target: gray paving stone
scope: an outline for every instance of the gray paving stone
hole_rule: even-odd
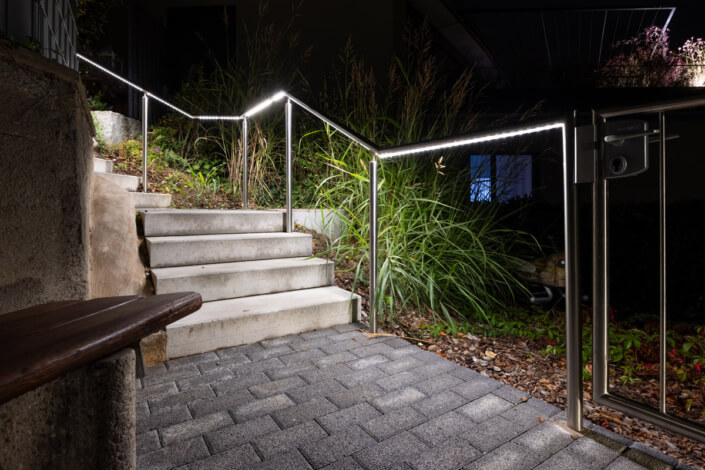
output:
[[[204,374],[217,370],[228,369],[238,365],[247,364],[251,362],[249,358],[245,354],[237,353],[229,357],[206,362],[198,363],[197,366],[203,375]]]
[[[586,466],[588,465],[592,468],[603,468],[619,456],[619,452],[615,451],[588,437],[580,437],[566,447],[566,451],[575,456]]]
[[[553,454],[572,443],[574,439],[573,435],[566,429],[553,422],[546,421],[528,431],[511,441],[531,451],[542,459],[546,459]]]
[[[188,367],[189,368],[193,365],[197,365],[198,363],[205,362],[213,361],[219,359],[218,355],[213,352],[207,352],[203,353],[179,358],[167,360],[165,364],[169,371],[175,371],[184,368]]]
[[[489,452],[498,447],[506,443],[518,435],[521,431],[510,421],[500,416],[496,416],[480,424],[461,434],[461,437],[469,442],[476,448],[483,452]]]
[[[298,352],[280,357],[279,359],[285,364],[288,365],[300,362],[304,362],[313,360],[315,363],[315,360],[326,355],[321,350],[317,349],[309,349],[309,350]]]
[[[318,369],[316,368],[302,372],[299,376],[310,384],[318,382],[323,380],[327,380],[351,373],[353,371],[345,364],[337,364],[332,366]]]
[[[386,391],[376,384],[372,383],[364,383],[354,387],[329,396],[328,399],[339,408],[346,408],[362,402],[369,401],[386,393]]]
[[[251,468],[254,463],[260,462],[259,457],[250,443],[241,446],[222,452],[192,463],[187,466],[188,470],[202,470],[225,469],[232,470],[247,469]]]
[[[274,458],[258,463],[252,464],[251,469],[256,470],[310,470],[312,468],[303,456],[297,449],[289,452],[275,456]]]
[[[513,404],[501,398],[491,394],[488,394],[469,403],[457,409],[457,411],[466,415],[474,421],[479,423],[499,414],[514,406]]]
[[[138,421],[141,420],[148,418],[149,414],[150,414],[150,410],[148,405],[147,402],[139,402],[141,403],[136,403],[136,418]]]
[[[403,389],[389,393],[374,399],[370,402],[377,409],[385,413],[394,409],[410,405],[426,398],[426,396],[414,388],[408,387]]]
[[[206,439],[215,454],[232,448],[238,447],[254,439],[279,431],[280,429],[271,416],[266,415],[245,422],[222,428],[206,434]]]
[[[238,393],[242,390],[250,387],[267,383],[271,381],[267,375],[263,372],[253,372],[247,375],[237,376],[232,379],[217,383],[213,387],[213,389],[218,396],[229,394]]]
[[[291,354],[294,350],[287,344],[281,345],[269,348],[263,348],[259,350],[250,352],[246,354],[249,359],[254,363],[264,360],[275,358],[288,354]]]
[[[426,365],[415,369],[414,370],[417,374],[422,375],[426,379],[440,375],[453,370],[459,367],[458,365],[444,359],[444,362],[432,363]]]
[[[186,406],[176,406],[174,407],[168,408],[161,412],[150,414],[147,418],[137,422],[136,432],[141,433],[152,429],[156,429],[166,427],[178,423],[192,419],[190,412]]]
[[[392,351],[389,351],[383,354],[391,360],[395,360],[404,357],[418,353],[419,349],[418,347],[411,345],[406,346],[397,348]]]
[[[234,409],[243,404],[251,402],[255,400],[252,394],[246,389],[242,389],[237,393],[230,394],[209,398],[198,399],[191,402],[188,405],[194,417],[198,417],[222,410]]]
[[[449,389],[464,382],[459,378],[449,373],[445,373],[419,383],[414,386],[415,388],[428,396],[431,396]]]
[[[473,382],[478,379],[486,379],[482,375],[475,371],[464,367],[459,367],[449,372],[452,374],[461,379],[465,381],[469,381]]]
[[[531,428],[536,426],[549,417],[542,414],[539,410],[525,403],[521,403],[501,414],[501,416],[514,423],[514,425],[519,432],[523,432]]]
[[[300,387],[287,390],[287,394],[297,405],[319,397],[326,397],[343,391],[346,389],[342,385],[334,380],[328,381],[321,381]]]
[[[495,395],[514,404],[518,404],[526,401],[530,398],[529,395],[517,389],[507,385],[504,385],[491,392]]]
[[[364,470],[352,457],[348,456],[322,468],[322,470]]]
[[[320,440],[303,444],[300,448],[302,453],[313,467],[317,469],[337,461],[358,451],[376,444],[375,440],[357,426],[353,426],[344,431]]]
[[[329,436],[315,421],[309,421],[293,427],[275,432],[255,439],[252,442],[260,455],[266,460],[274,456],[294,449],[306,443],[319,440]]]
[[[284,392],[290,389],[305,386],[306,382],[298,376],[293,376],[282,379],[255,386],[249,388],[250,392],[257,398],[264,398]]]
[[[291,343],[291,348],[295,351],[304,351],[318,348],[321,346],[332,344],[332,343],[328,337],[321,337],[313,339],[302,341],[295,343]]]
[[[292,335],[288,335],[283,337],[274,338],[260,341],[259,344],[265,348],[270,348],[279,346],[284,345],[288,345],[292,346],[296,343],[304,342],[304,339],[300,335],[296,334]]]
[[[236,376],[245,376],[260,372],[265,373],[287,366],[278,358],[272,358],[252,363],[233,366],[231,369]]]
[[[422,413],[410,407],[403,407],[363,423],[361,427],[378,441],[382,441],[392,436],[401,432],[406,431],[428,420]]]
[[[396,435],[375,445],[362,450],[354,454],[354,458],[366,469],[388,469],[413,459],[420,453],[428,450],[427,446],[412,434],[407,432]]]
[[[153,430],[142,433],[136,435],[136,451],[137,455],[142,455],[161,448],[161,443],[158,434],[157,430]]]
[[[221,428],[233,424],[233,420],[227,411],[221,411],[190,420],[161,429],[160,432],[163,444],[166,446],[204,434],[215,429]]]
[[[639,451],[657,459],[664,462],[669,465],[673,465],[673,466],[677,464],[677,459],[662,453],[639,442],[632,442],[631,448]]]
[[[636,449],[629,448],[621,455],[635,462],[652,470],[671,470],[672,466],[665,462],[648,454],[642,452]]]
[[[609,470],[643,470],[647,468],[635,462],[624,457],[620,456],[611,463],[606,469]]]
[[[426,364],[420,361],[413,356],[409,355],[386,363],[377,367],[386,373],[391,375],[395,374],[411,369],[418,368]]]
[[[390,360],[385,356],[378,354],[374,354],[376,355],[371,355],[360,358],[348,363],[347,365],[350,369],[355,370],[362,370],[374,366],[378,366],[382,364],[386,363]]]
[[[343,333],[339,333],[328,337],[331,341],[336,342],[340,342],[348,340],[367,341],[367,334],[362,332],[354,331]]]
[[[238,422],[242,422],[246,420],[265,415],[270,414],[274,412],[294,405],[290,398],[283,394],[279,394],[274,396],[254,401],[237,406],[233,411],[233,415]]]
[[[362,403],[357,405],[334,412],[318,418],[315,420],[330,434],[335,434],[343,431],[351,427],[356,424],[361,424],[382,415],[382,414],[368,403]]]
[[[304,340],[311,340],[316,338],[338,336],[340,333],[331,328],[326,328],[328,329],[316,330],[310,332],[302,333],[299,336]]]
[[[335,342],[331,342],[328,344],[322,345],[317,349],[319,349],[327,354],[333,354],[345,351],[350,351],[367,345],[362,341],[352,339],[343,341]]]
[[[535,408],[541,412],[543,416],[550,417],[557,414],[562,410],[555,406],[538,399],[531,397],[526,403],[530,406]]]
[[[535,455],[528,450],[511,442],[500,447],[469,464],[464,468],[470,470],[522,470],[533,467],[541,460]]]
[[[634,441],[623,436],[608,430],[602,427],[591,422],[587,422],[589,423],[585,423],[585,427],[589,429],[591,433],[595,433],[599,435],[603,436],[609,440],[614,441],[626,447],[630,447]],[[555,415],[550,419],[554,419],[561,414]],[[597,437],[593,437],[595,440],[600,439]]]
[[[480,457],[481,453],[466,441],[460,438],[454,438],[418,456],[411,463],[411,467],[415,470],[453,470],[461,467]]]
[[[176,383],[180,391],[186,391],[206,385],[213,384],[234,378],[235,376],[231,370],[227,369],[217,369],[215,371],[185,379],[178,380]]]
[[[467,403],[466,399],[448,390],[447,390],[434,395],[430,398],[423,399],[413,404],[412,406],[429,418],[433,418],[439,416],[462,406]]]
[[[273,368],[265,372],[268,377],[273,380],[277,380],[288,377],[299,375],[303,372],[313,370],[317,370],[316,366],[310,361],[306,362],[303,362],[290,365],[283,365],[277,368]]]
[[[450,389],[451,390],[469,400],[475,400],[501,387],[501,383],[495,381],[478,375],[478,377]]]
[[[579,458],[565,449],[563,449],[544,461],[535,468],[537,470],[559,470],[574,469],[589,470],[598,467],[593,467],[588,465]],[[598,468],[604,468],[603,466]]]
[[[411,343],[410,342],[399,337],[395,337],[384,341],[384,344],[396,349],[405,347],[411,345]]]
[[[257,343],[251,343],[253,344],[239,346],[228,348],[216,350],[215,353],[221,358],[226,358],[231,357],[235,355],[241,354],[245,354],[249,352],[252,352],[263,349],[263,346]]]
[[[407,386],[416,384],[424,381],[428,378],[420,375],[415,371],[407,371],[389,376],[385,374],[382,378],[375,382],[388,391],[395,390]]]
[[[434,447],[457,435],[458,435],[476,426],[476,423],[466,416],[453,411],[427,421],[411,429],[411,432],[427,444]]]
[[[200,375],[200,371],[195,363],[193,364],[188,364],[175,370],[169,371],[165,369],[157,369],[153,372],[151,371],[146,373],[145,377],[141,378],[145,387],[150,387],[154,385],[161,384],[168,382],[173,382],[195,376]]]
[[[142,402],[148,400],[154,400],[166,396],[178,393],[178,390],[174,381],[151,386],[149,386],[136,390],[136,402]]]
[[[175,406],[180,406],[185,407],[187,403],[199,399],[215,397],[215,394],[209,385],[204,385],[197,388],[173,395],[166,396],[162,398],[148,402],[152,413],[159,413]]]
[[[309,420],[337,411],[337,407],[324,398],[317,398],[301,404],[288,408],[274,412],[272,416],[283,430],[302,423]]]
[[[358,358],[349,351],[343,351],[343,352],[335,354],[322,357],[314,360],[314,364],[320,368],[324,368],[337,365],[342,365],[350,361],[354,361]]]
[[[419,349],[419,351],[413,355],[414,358],[422,362],[429,364],[450,364],[456,366],[455,364],[447,360],[438,354],[436,353],[425,350]]]
[[[374,355],[381,354],[390,353],[394,351],[395,349],[385,342],[377,343],[363,346],[350,350],[354,355],[360,358]]]
[[[337,377],[336,380],[347,388],[351,388],[366,383],[370,383],[387,376],[385,373],[375,367],[371,367],[366,369],[365,369]]]
[[[353,323],[350,323],[333,326],[334,330],[339,333],[345,333],[362,329],[367,331],[367,326],[357,322]]]
[[[138,456],[137,461],[137,467],[157,470],[164,469],[168,469],[189,463],[208,456],[209,452],[203,439],[200,435],[199,437],[185,441],[144,454]]]

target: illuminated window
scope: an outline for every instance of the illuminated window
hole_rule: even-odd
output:
[[[505,202],[511,199],[530,196],[532,189],[532,162],[531,155],[470,155],[471,178],[470,201],[492,201]]]

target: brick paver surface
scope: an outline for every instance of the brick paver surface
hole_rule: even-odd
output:
[[[213,468],[282,469],[521,469],[688,468],[661,454],[590,425],[586,436],[567,429],[561,410],[394,337],[367,338],[360,323],[300,334],[173,360],[149,368],[137,388],[137,462],[140,469],[164,468],[195,469]]]

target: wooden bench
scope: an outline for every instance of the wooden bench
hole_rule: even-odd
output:
[[[159,295],[145,298],[138,296],[129,296],[102,298],[85,301],[68,301],[45,304],[6,314],[0,315],[0,345],[3,349],[3,359],[0,363],[0,404],[8,401],[81,366],[136,344],[143,338],[199,309],[201,305],[201,296],[194,292]]]

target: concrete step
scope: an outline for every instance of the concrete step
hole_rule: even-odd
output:
[[[124,175],[112,173],[95,173],[99,177],[105,178],[122,187],[128,191],[136,191],[139,185],[140,180],[137,176]]]
[[[99,158],[93,157],[93,169],[94,173],[113,173],[113,162],[110,160]]]
[[[138,211],[142,211],[146,209],[168,208],[170,206],[172,198],[171,194],[155,193],[131,192],[134,204]]]
[[[204,301],[243,297],[333,285],[334,279],[334,263],[325,259],[285,258],[276,259],[162,268],[151,269],[152,277],[157,294],[186,291],[195,291],[200,293]]]
[[[169,359],[260,341],[266,339],[315,330],[358,321],[360,314],[360,297],[338,288],[332,286],[235,299],[231,299],[204,303],[200,310],[172,324],[167,327],[167,355]]]
[[[171,210],[145,211],[142,215],[145,236],[167,236],[246,233],[284,232],[284,215],[283,211],[233,210],[194,210],[172,209]]]
[[[278,232],[280,233],[258,233],[202,235],[159,237],[147,237],[147,244],[149,252],[150,266],[154,268],[177,266],[258,260],[280,258],[307,257],[312,255],[312,236],[307,234]]]

